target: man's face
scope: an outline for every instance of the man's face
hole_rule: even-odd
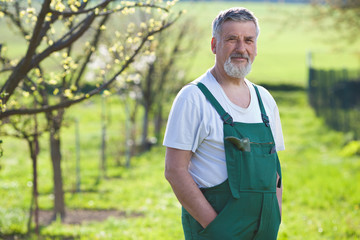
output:
[[[250,71],[252,62],[253,62],[257,53],[256,31],[256,27],[254,23],[250,21],[244,22],[231,21],[227,21],[223,23],[222,28],[219,39],[212,38],[212,50],[215,55],[216,53],[216,65],[222,69],[226,74],[232,77],[239,78],[244,78]]]

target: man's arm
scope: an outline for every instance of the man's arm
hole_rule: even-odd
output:
[[[191,176],[188,171],[188,166],[192,155],[192,151],[188,151],[171,148],[166,148],[165,165],[165,177],[169,182],[175,194],[179,201],[186,210],[205,228],[217,215],[216,211],[212,207],[206,199]]]

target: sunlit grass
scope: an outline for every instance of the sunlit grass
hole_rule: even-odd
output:
[[[308,70],[308,60],[309,52],[312,52],[312,62],[313,66],[321,68],[360,68],[360,62],[358,54],[356,55],[358,43],[351,45],[346,45],[344,40],[341,48],[335,49],[333,44],[339,45],[338,41],[331,41],[331,38],[327,38],[331,32],[328,28],[328,32],[320,31],[314,23],[306,16],[301,17],[301,14],[310,11],[310,6],[303,4],[278,4],[262,2],[257,3],[243,2],[214,2],[198,3],[180,2],[176,7],[187,9],[188,13],[184,17],[189,17],[197,22],[202,32],[197,38],[200,43],[197,48],[199,52],[194,58],[193,68],[189,76],[190,79],[198,78],[199,74],[212,67],[214,63],[214,56],[211,51],[210,45],[211,37],[211,25],[214,18],[220,11],[232,7],[245,7],[253,11],[259,20],[261,31],[258,41],[258,54],[253,65],[253,69],[248,78],[253,81],[259,83],[288,83],[303,86],[307,86]]]
[[[322,121],[316,117],[312,109],[308,106],[305,92],[274,92],[273,94],[279,104],[286,144],[286,151],[280,153],[283,171],[284,194],[283,217],[278,239],[355,239],[360,237],[360,220],[359,216],[360,190],[360,162],[358,157],[341,157],[339,153],[345,143],[343,134],[332,131]],[[67,209],[115,209],[126,213],[125,217],[115,218],[111,217],[107,220],[99,223],[87,223],[80,225],[61,225],[58,221],[40,230],[43,235],[60,236],[75,236],[82,239],[183,239],[180,216],[180,206],[163,176],[164,158],[164,147],[158,147],[133,159],[131,169],[126,169],[122,166],[117,166],[112,153],[108,156],[108,179],[103,179],[98,182],[100,128],[95,128],[94,119],[87,121],[85,112],[81,112],[80,108],[69,111],[69,115],[78,114],[82,116],[81,127],[83,133],[93,132],[92,138],[82,138],[82,142],[88,142],[82,148],[81,168],[82,192],[75,194],[75,159],[73,151],[68,150],[74,148],[72,138],[73,128],[65,128],[63,133],[67,140],[63,142],[62,148],[64,152],[69,152],[63,162]],[[5,155],[2,159],[2,165],[0,185],[0,194],[5,197],[0,199],[0,224],[1,234],[10,233],[25,233],[31,189],[31,169],[26,148],[21,152],[15,151],[21,143],[5,139],[4,147]],[[44,151],[40,156],[40,209],[52,209],[51,172],[49,156]],[[95,101],[86,111],[98,111],[99,103]],[[117,124],[122,125],[120,119]]]

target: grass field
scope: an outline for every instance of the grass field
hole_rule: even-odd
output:
[[[164,148],[159,146],[154,148],[149,152],[134,158],[130,170],[118,165],[117,161],[124,164],[124,158],[117,159],[117,151],[122,148],[124,136],[124,119],[122,106],[116,98],[108,101],[107,108],[111,116],[111,121],[108,127],[108,178],[98,181],[101,139],[100,106],[100,98],[95,98],[89,102],[73,107],[67,114],[67,127],[62,130],[62,153],[66,203],[69,211],[79,209],[120,211],[120,217],[113,216],[104,221],[70,225],[55,222],[47,226],[42,226],[41,233],[44,239],[154,239],[158,240],[183,239],[180,217],[180,206],[163,176],[164,164]],[[286,146],[286,151],[280,153],[284,179],[283,221],[278,238],[282,240],[323,239],[360,239],[360,160],[358,156],[344,157],[340,154],[348,136],[330,130],[314,113],[307,103],[306,92],[300,91],[272,91],[280,109]],[[306,86],[306,56],[309,49],[327,56],[332,47],[319,42],[320,32],[306,30],[300,23],[298,28],[286,27],[281,31],[285,12],[292,12],[304,5],[278,5],[245,3],[242,5],[253,10],[259,17],[262,30],[259,42],[259,54],[249,79],[257,82],[277,84],[282,83]],[[22,235],[26,232],[29,205],[31,200],[31,165],[25,141],[2,137],[4,154],[0,159],[0,238],[21,239],[30,239]],[[200,52],[195,56],[192,71],[187,78],[191,79],[196,77],[212,66],[214,58],[210,51],[210,26],[212,18],[221,10],[234,5],[233,3],[182,3],[177,7],[188,8],[188,16],[197,13],[196,22],[205,29],[199,40],[209,44],[200,44]],[[39,163],[40,209],[49,211],[53,205],[52,182],[52,174],[47,143],[47,136],[42,136]],[[75,193],[75,137],[74,118],[79,118],[81,141],[81,193]],[[317,57],[325,60],[315,64],[327,66],[338,66],[327,57]],[[358,66],[356,60],[347,62],[351,67]]]
[[[329,40],[331,32],[323,32],[317,29],[313,22],[308,18],[301,16],[310,11],[309,5],[257,3],[241,2],[227,2],[219,3],[215,2],[197,3],[178,3],[178,7],[188,9],[188,13],[185,17],[194,18],[202,28],[203,32],[197,37],[200,42],[199,53],[194,57],[193,70],[188,77],[192,78],[196,78],[200,72],[204,72],[214,64],[214,56],[211,51],[210,47],[211,33],[211,24],[214,17],[222,10],[232,7],[241,6],[252,10],[259,20],[261,31],[258,43],[258,54],[253,65],[253,69],[248,78],[256,82],[267,83],[282,83],[293,84],[306,87],[308,74],[307,68],[308,60],[308,53],[312,52],[312,62],[315,67],[326,68],[360,68],[360,58],[353,53],[358,51],[359,42],[351,46],[346,45],[346,41],[340,43]],[[335,50],[336,45],[341,50]]]
[[[329,129],[317,118],[306,102],[306,94],[300,91],[290,92],[272,92],[279,103],[286,143],[286,151],[280,153],[284,178],[284,193],[283,220],[278,239],[358,239],[360,235],[360,220],[359,216],[360,200],[359,192],[360,188],[360,160],[355,157],[342,157],[339,153],[344,143],[344,136]],[[116,166],[113,156],[108,158],[109,167],[108,178],[97,183],[100,139],[100,128],[93,123],[100,120],[94,117],[88,122],[86,117],[89,111],[97,111],[96,103],[87,109],[74,109],[70,115],[82,115],[81,128],[89,137],[82,138],[82,192],[78,193],[73,192],[75,183],[74,153],[70,135],[74,132],[72,127],[63,132],[63,136],[68,136],[68,141],[63,144],[64,159],[63,163],[67,205],[68,209],[113,209],[125,212],[121,218],[110,217],[107,221],[86,223],[81,225],[62,225],[56,222],[41,229],[42,235],[55,236],[71,236],[77,239],[183,239],[180,218],[180,207],[169,186],[163,176],[164,147],[156,147],[152,151],[135,158],[131,169]],[[0,234],[21,233],[25,232],[30,196],[31,166],[25,150],[18,154],[19,142],[7,140],[4,144],[5,154],[2,160],[0,187],[0,194],[5,197],[0,199]],[[51,209],[52,203],[50,162],[44,149],[40,157],[40,208]],[[112,131],[119,127],[114,125]]]

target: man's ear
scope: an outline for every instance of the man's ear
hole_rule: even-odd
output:
[[[211,49],[214,54],[216,54],[216,39],[213,37],[211,41]]]

